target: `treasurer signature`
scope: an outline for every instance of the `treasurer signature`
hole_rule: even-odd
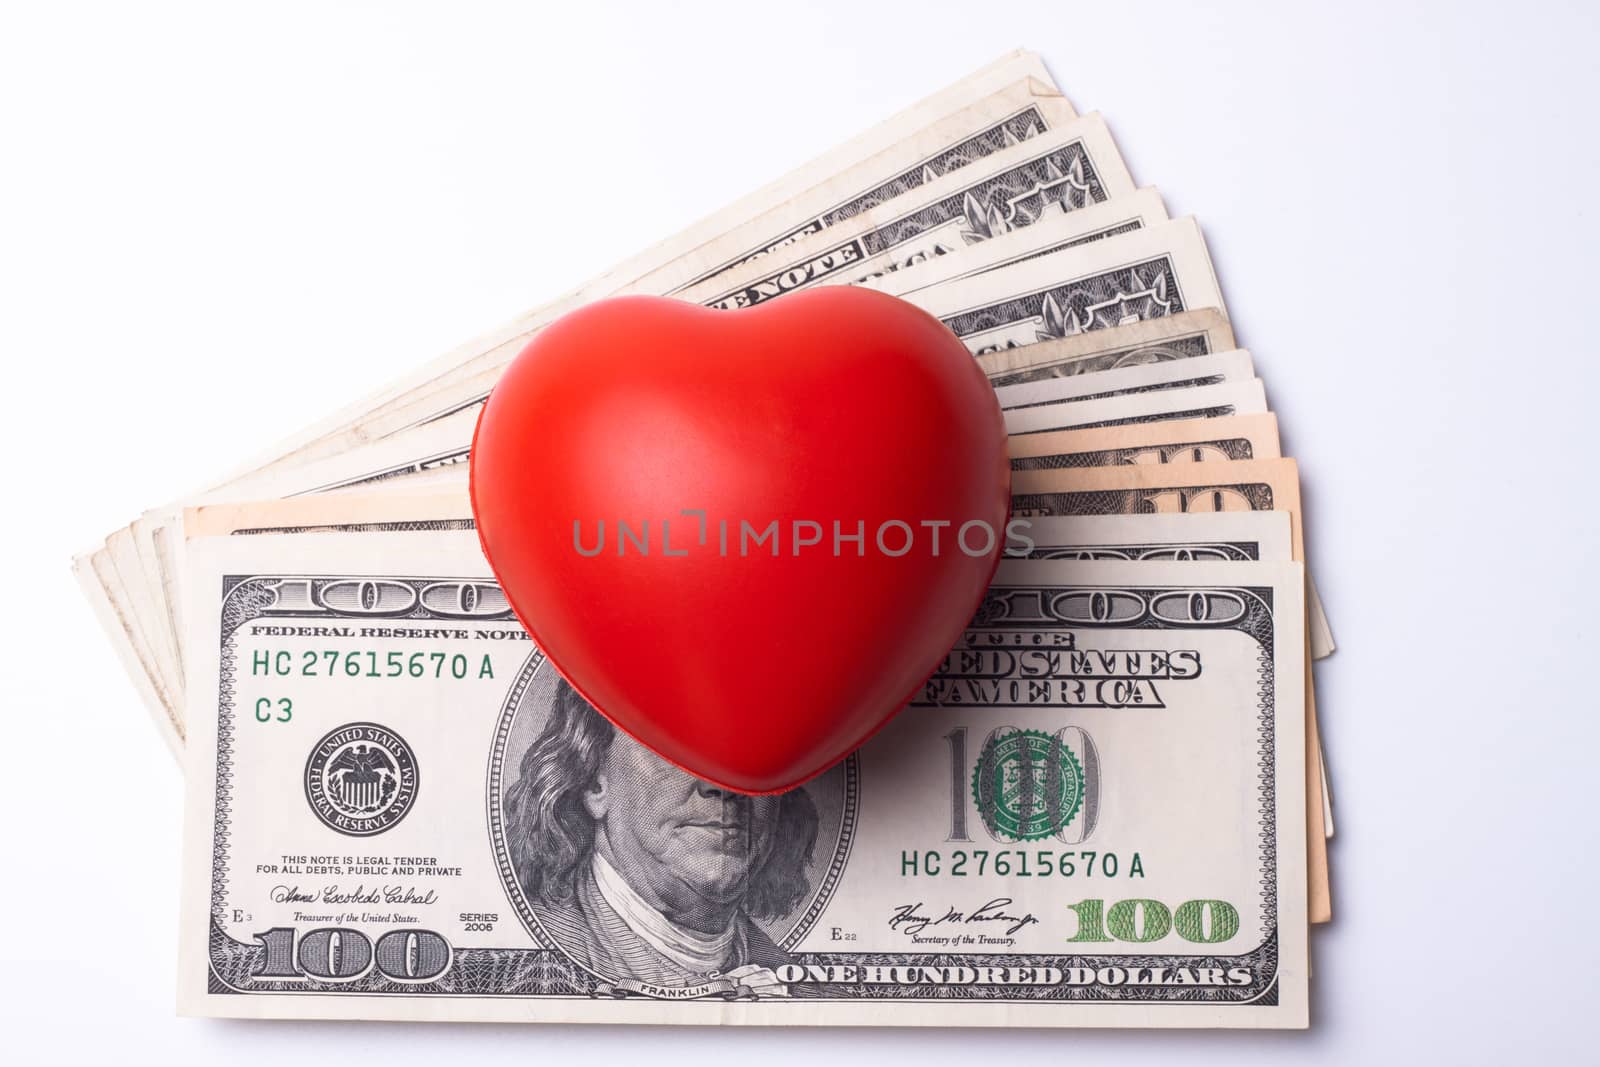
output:
[[[349,890],[333,885],[307,891],[298,886],[277,885],[270,892],[270,899],[275,903],[319,903],[340,905],[353,904],[431,904],[437,902],[438,896],[435,890],[420,891],[413,887],[396,885],[367,887],[361,884]]]

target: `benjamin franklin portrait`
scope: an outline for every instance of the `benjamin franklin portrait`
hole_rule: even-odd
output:
[[[731,977],[758,994],[782,994],[772,970],[789,959],[771,933],[815,895],[820,811],[812,793],[820,786],[829,795],[827,822],[838,825],[840,802],[823,780],[776,796],[751,796],[724,790],[682,771],[617,729],[563,680],[555,681],[541,727],[526,740],[519,758],[514,740],[505,755],[503,804],[505,847],[516,881],[541,928],[564,952],[598,975],[664,986],[695,986],[714,976]]]

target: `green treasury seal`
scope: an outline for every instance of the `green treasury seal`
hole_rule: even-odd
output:
[[[1058,736],[1050,736],[1038,730],[1013,730],[991,732],[980,755],[972,779],[973,796],[982,819],[993,834],[1017,840],[1038,840],[1059,832],[1071,822],[1082,804],[1084,777],[1079,760]]]

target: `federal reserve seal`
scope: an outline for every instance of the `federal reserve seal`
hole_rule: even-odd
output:
[[[307,799],[314,813],[327,827],[346,835],[362,837],[379,834],[399,822],[411,808],[417,794],[418,772],[414,755],[408,744],[390,729],[374,723],[358,722],[344,725],[325,735],[314,747],[305,765],[304,782]]]
[[[973,773],[972,787],[977,809],[991,833],[1015,840],[1038,840],[1055,834],[1071,823],[1083,802],[1084,774],[1076,756],[1058,737],[1034,730],[1009,730],[992,733],[985,744]]]

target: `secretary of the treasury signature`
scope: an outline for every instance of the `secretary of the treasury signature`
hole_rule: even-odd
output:
[[[965,912],[948,906],[943,913],[935,916],[923,911],[925,904],[920,903],[897,906],[888,922],[889,928],[914,936],[931,926],[946,924],[997,924],[1004,927],[1004,933],[1009,936],[1040,921],[1030,912],[1018,915],[1007,910],[1014,898],[994,898],[975,909]]]

